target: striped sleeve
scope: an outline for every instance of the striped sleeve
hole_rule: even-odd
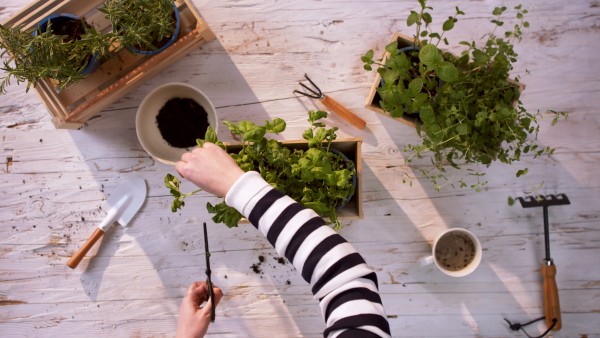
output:
[[[373,270],[369,268],[363,258],[351,244],[325,224],[325,221],[312,210],[303,206],[269,185],[257,172],[247,172],[233,185],[226,197],[226,203],[240,211],[262,233],[273,246],[278,254],[287,258],[311,286],[313,295],[319,302],[326,325],[323,337],[390,337],[390,329],[378,290],[377,277]]]

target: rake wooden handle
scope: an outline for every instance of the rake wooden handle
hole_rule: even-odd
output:
[[[95,231],[85,243],[70,259],[67,263],[68,266],[73,269],[77,267],[80,262],[87,253],[93,246],[97,241],[99,239],[104,235],[104,231],[98,228]]]
[[[328,96],[323,97],[325,98],[320,99],[323,104],[332,111],[337,114],[360,130],[364,129],[366,122],[357,116],[349,110]]]
[[[559,300],[558,290],[555,278],[556,274],[556,266],[543,264],[541,270],[544,280],[544,304],[546,323],[548,329],[552,324],[552,320],[556,318],[557,322],[552,329],[554,331],[560,330],[562,326],[561,314]]]

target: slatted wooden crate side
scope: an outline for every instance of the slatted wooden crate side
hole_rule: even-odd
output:
[[[387,112],[382,109],[376,98],[378,97],[377,93],[377,89],[380,85],[382,77],[377,71],[376,76],[374,81],[366,98],[365,107],[370,110],[412,127],[416,128],[417,124],[423,124],[417,116],[412,116],[409,114],[405,114],[401,117],[397,118],[393,117]],[[407,47],[412,45],[413,38],[397,32],[395,32],[389,42],[399,41],[399,48]],[[520,95],[522,93],[526,86],[525,84],[509,79],[507,81],[517,86]],[[384,50],[382,57],[382,63],[384,64],[390,56],[390,53]],[[516,107],[518,102],[516,100],[513,105]]]
[[[357,179],[357,184],[354,197],[343,207],[338,212],[338,218],[341,220],[355,220],[364,219],[362,196],[362,187],[363,183],[362,172],[362,138],[345,138],[332,141],[331,148],[338,150],[355,163]],[[308,142],[305,140],[284,140],[280,142],[290,149],[297,149],[308,150]],[[241,150],[242,146],[240,143],[236,143],[224,142],[229,152],[235,152]],[[245,218],[242,222],[248,222]]]
[[[207,41],[202,38],[200,30],[203,28],[198,28],[178,41],[173,45],[162,52],[151,58],[100,92],[93,98],[79,105],[71,111],[68,117],[63,120],[59,120],[53,121],[57,128],[67,128],[63,126],[68,124],[73,125],[79,124],[81,126],[83,123],[120,98],[130,91],[136,88],[146,80],[154,76],[178,60],[183,56]]]
[[[104,89],[108,87],[126,75],[151,58],[153,56],[133,54],[124,49],[114,55],[114,58],[109,58],[93,73],[83,81],[71,85],[66,89],[57,94],[64,106],[73,109],[78,105],[96,96]],[[198,20],[186,5],[181,11],[180,16],[184,18],[178,39],[180,39],[191,32],[196,27]],[[110,26],[110,21],[106,23]]]

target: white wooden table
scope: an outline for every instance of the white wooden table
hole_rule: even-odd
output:
[[[306,127],[306,110],[324,108],[313,100],[291,94],[306,73],[331,96],[368,122],[361,132],[337,116],[328,117],[328,124],[340,127],[340,137],[363,137],[364,220],[347,222],[340,233],[357,247],[378,274],[382,296],[394,336],[453,337],[525,337],[509,330],[503,318],[522,323],[543,315],[541,264],[544,254],[542,210],[507,206],[507,197],[523,196],[529,185],[508,166],[496,163],[486,169],[489,185],[481,194],[468,189],[435,191],[427,181],[416,181],[412,187],[401,182],[401,175],[413,169],[404,163],[403,145],[419,141],[411,128],[363,108],[374,74],[364,71],[359,57],[372,47],[379,56],[394,31],[405,32],[406,12],[417,7],[417,1],[281,0],[193,0],[196,6],[217,36],[86,123],[82,130],[55,130],[44,106],[33,92],[25,94],[25,86],[13,84],[0,101],[0,336],[44,337],[87,336],[174,336],[180,302],[190,282],[204,279],[202,221],[211,221],[204,204],[219,200],[204,193],[190,198],[184,210],[173,215],[163,177],[175,169],[152,159],[137,141],[134,123],[137,107],[146,93],[166,82],[186,82],[206,92],[217,108],[220,120],[257,122],[278,117],[286,119],[289,126],[282,138],[295,140]],[[530,25],[517,49],[521,57],[514,74],[533,73],[522,80],[528,85],[521,100],[530,111],[552,109],[571,113],[569,119],[551,128],[545,121],[539,136],[540,144],[558,149],[551,158],[525,158],[522,165],[530,168],[529,180],[544,183],[542,194],[566,193],[573,204],[549,208],[552,256],[557,264],[563,327],[553,337],[600,337],[600,185],[599,48],[600,4],[597,0],[526,0]],[[234,230],[210,223],[213,278],[226,294],[217,311],[217,320],[209,329],[210,336],[247,337],[319,337],[325,325],[309,288],[288,261],[282,262],[266,240],[248,223]],[[149,190],[147,201],[128,228],[113,227],[76,270],[69,269],[65,263],[93,231],[105,214],[99,207],[121,181],[138,176],[147,180]],[[485,252],[479,269],[465,278],[450,278],[431,267],[420,267],[417,259],[426,255],[436,234],[447,227],[464,227],[479,235]],[[452,33],[452,41],[478,39],[494,6],[515,6],[516,1],[458,1],[459,8],[467,13]],[[27,5],[29,0],[0,0],[0,21]],[[439,20],[454,13],[454,3],[431,1]],[[528,327],[530,334],[539,334],[545,329],[542,323]],[[220,139],[232,141],[225,128],[221,127]],[[258,274],[251,267],[265,257]]]

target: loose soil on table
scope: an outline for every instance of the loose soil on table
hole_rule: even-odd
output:
[[[178,148],[186,148],[196,146],[196,139],[205,137],[206,131],[209,125],[207,113],[204,108],[192,99],[186,98],[175,98],[166,102],[164,106],[160,109],[156,119],[157,126],[164,140],[168,142],[171,146]]]

